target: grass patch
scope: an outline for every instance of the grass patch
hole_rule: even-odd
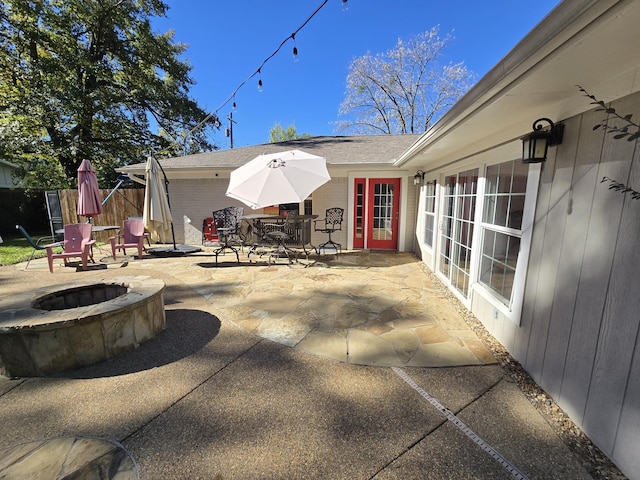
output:
[[[16,232],[15,235],[2,235],[3,243],[0,243],[0,266],[5,266],[27,261],[33,251],[33,247],[28,242],[20,233]],[[39,250],[34,253],[34,258],[46,257],[46,250]],[[33,238],[37,241],[41,237],[46,236],[46,234],[33,234]],[[50,238],[44,240],[39,244],[44,245],[52,242]]]

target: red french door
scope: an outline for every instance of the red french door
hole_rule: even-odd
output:
[[[386,249],[397,250],[398,246],[398,229],[400,189],[400,178],[388,178],[386,179],[369,179],[367,197],[368,197],[366,230],[367,234],[367,247],[374,249]]]
[[[363,249],[365,246],[365,215],[366,193],[366,178],[356,178],[354,182],[354,207],[353,238],[353,248],[358,249]]]

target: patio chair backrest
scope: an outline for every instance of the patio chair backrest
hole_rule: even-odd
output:
[[[123,222],[123,236],[125,244],[130,244],[137,243],[140,238],[144,236],[144,225],[143,220],[139,219],[128,219]]]
[[[83,223],[79,224],[68,224],[64,226],[64,248],[65,252],[78,252],[82,251],[85,243],[91,240],[92,232],[92,225],[87,223]]]
[[[39,240],[37,241],[31,237],[25,229],[20,225],[16,225],[16,229],[20,231],[21,233],[32,247],[37,250],[45,250],[44,246],[39,244]],[[43,237],[48,239],[53,242],[53,237]]]
[[[213,211],[213,223],[216,229],[225,229],[224,233],[226,236],[236,234],[238,233],[242,220],[244,209],[241,207],[225,207],[227,208]]]
[[[325,227],[334,230],[341,230],[341,225],[342,225],[344,209],[336,207],[332,208],[326,209],[325,223]]]
[[[290,237],[294,237],[296,233],[296,226],[298,219],[298,214],[293,211],[288,211],[284,223],[284,230]]]
[[[241,207],[227,207],[225,210],[227,211],[226,216],[227,216],[228,228],[233,228],[233,233],[237,233],[242,221],[242,217],[245,210]]]
[[[213,224],[216,230],[222,228],[226,228],[227,224],[227,218],[226,220],[227,214],[226,209],[219,209],[221,210],[216,210],[212,212],[213,220]]]
[[[56,233],[56,230],[60,230],[64,228],[64,225],[61,208],[58,192],[55,189],[50,191],[45,191],[45,197],[51,232],[51,236],[54,240],[52,241],[63,241],[63,233]]]

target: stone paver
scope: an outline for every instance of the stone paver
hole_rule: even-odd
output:
[[[299,265],[288,266],[284,263],[269,266],[265,263],[244,267],[233,268],[227,265],[217,268],[199,269],[200,277],[181,275],[182,279],[200,289],[205,276],[215,292],[207,298],[224,317],[240,327],[264,338],[349,363],[383,366],[457,366],[495,363],[495,359],[451,305],[439,295],[426,275],[422,263],[411,254],[379,254],[368,252],[353,252],[338,256],[328,255],[304,269]],[[338,338],[346,338],[346,358],[336,343]],[[320,338],[329,338],[325,355]],[[434,343],[447,343],[439,348],[425,348]],[[217,291],[215,285],[225,286]],[[327,336],[320,333],[334,333]]]
[[[101,439],[70,437],[64,437],[46,441],[37,441],[6,448],[0,450],[0,478],[9,479],[55,480],[66,478],[104,480],[134,480],[139,478],[136,463],[122,446],[113,442]]]

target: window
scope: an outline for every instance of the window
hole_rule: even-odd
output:
[[[466,299],[469,294],[474,223],[479,169],[476,168],[445,177],[444,184],[442,226],[440,234],[439,270],[449,281],[452,286]]]
[[[428,181],[423,188],[425,204],[424,217],[424,243],[430,247],[433,247],[433,243],[435,219],[435,210],[436,188],[436,181]]]
[[[528,165],[515,161],[509,161],[501,164],[489,166],[486,173],[482,230],[482,246],[479,277],[479,282],[493,291],[506,306],[511,304],[516,268],[522,234],[522,224],[528,173]]]

